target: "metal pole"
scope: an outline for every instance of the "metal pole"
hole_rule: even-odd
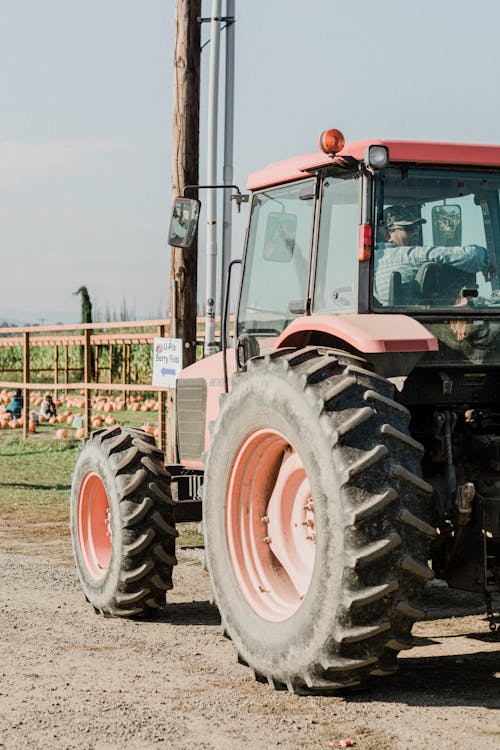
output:
[[[221,0],[212,0],[212,10],[210,30],[210,56],[208,90],[208,109],[207,184],[212,185],[217,185],[217,133],[219,65]],[[217,261],[217,207],[216,190],[209,189],[207,197],[207,233],[206,256],[206,305],[205,356],[215,353],[217,349],[215,341],[215,304]]]
[[[233,184],[234,99],[234,71],[235,49],[235,22],[227,19],[226,38],[225,84],[225,112],[223,184],[228,185]],[[221,346],[228,342],[222,342],[223,331],[222,318],[225,303],[225,294],[227,277],[231,256],[232,214],[231,196],[229,191],[225,189],[223,201],[223,227],[221,257],[220,302],[221,318]],[[234,18],[235,10],[235,0],[226,0],[226,15],[228,19]]]

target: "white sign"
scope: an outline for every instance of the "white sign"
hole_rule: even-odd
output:
[[[164,338],[154,338],[153,347],[153,367],[152,384],[156,386],[167,387],[175,387],[176,379],[183,367],[183,352],[182,339]]]

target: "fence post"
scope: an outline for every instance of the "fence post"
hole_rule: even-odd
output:
[[[125,342],[122,345],[122,382],[125,386],[125,384],[130,383],[130,379],[128,378],[127,371],[127,366],[128,346]],[[125,402],[126,400],[126,396],[127,392],[124,390],[122,393],[122,397]]]
[[[64,344],[64,376],[66,386],[69,382],[69,349],[68,344]],[[65,396],[69,395],[68,394],[68,390],[69,389],[65,388]]]
[[[84,375],[85,397],[85,406],[84,423],[85,437],[89,437],[91,426],[91,392],[90,388],[91,370],[91,332],[88,328],[84,330]]]
[[[127,383],[130,383],[131,377],[131,344],[127,344],[127,356],[126,360],[127,364],[127,371],[126,369],[127,375]]]
[[[159,447],[165,454],[168,448],[166,429],[166,394],[165,390],[158,390],[158,435]],[[160,324],[157,328],[157,335],[160,339],[165,337],[165,324]],[[170,460],[169,463],[173,463]]]
[[[29,432],[29,396],[30,392],[27,386],[29,384],[30,376],[30,353],[29,349],[30,343],[30,336],[29,331],[24,331],[23,334],[23,438],[27,439]]]
[[[99,362],[100,348],[99,344],[95,344],[95,365],[94,378],[96,383],[99,383]]]
[[[54,384],[56,387],[56,391],[57,389],[58,379],[59,377],[58,362],[58,346],[56,343],[54,346],[54,353],[55,357],[54,366]]]

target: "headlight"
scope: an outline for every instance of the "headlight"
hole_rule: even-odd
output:
[[[371,166],[376,169],[384,168],[388,165],[389,161],[389,152],[386,146],[377,145],[373,145],[368,147],[366,158],[366,162]]]

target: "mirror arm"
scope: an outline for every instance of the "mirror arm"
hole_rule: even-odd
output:
[[[235,200],[237,207],[237,212],[239,213],[241,209],[241,203],[245,203],[249,201],[249,194],[242,194],[238,186],[236,185],[188,185],[184,187],[183,193],[183,197],[186,197],[186,191],[190,190],[209,189],[232,189],[236,191],[236,193],[230,196],[231,200]]]

